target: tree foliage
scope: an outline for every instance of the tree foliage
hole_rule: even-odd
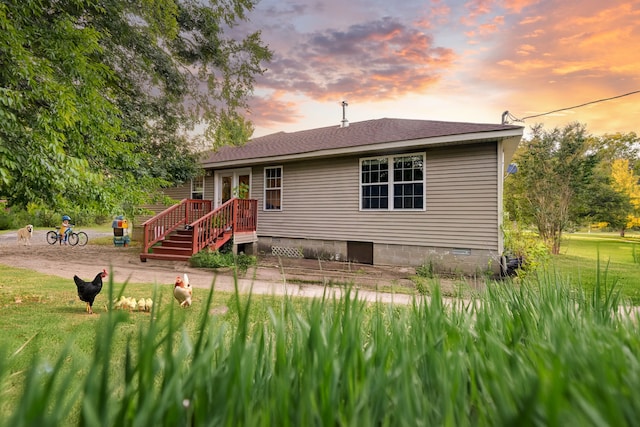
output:
[[[562,233],[570,224],[585,225],[594,221],[606,223],[624,235],[624,229],[638,225],[637,217],[640,207],[640,188],[635,170],[640,166],[638,160],[639,139],[635,133],[619,133],[596,136],[587,134],[585,125],[573,122],[561,129],[545,130],[540,126],[533,127],[533,136],[521,144],[513,159],[519,166],[518,173],[509,177],[505,182],[505,208],[511,217],[524,224],[533,225],[555,254],[559,251]]]
[[[555,128],[549,131],[540,126],[533,127],[531,139],[522,143],[514,159],[519,166],[518,173],[505,182],[505,188],[508,195],[505,199],[507,210],[516,218],[532,224],[537,228],[540,236],[555,254],[559,253],[562,234],[579,213],[577,202],[587,193],[596,159],[594,154],[590,151],[589,139],[584,124],[573,123],[561,128]]]
[[[138,204],[156,188],[188,180],[196,174],[198,155],[193,145],[216,146],[247,141],[253,129],[241,114],[252,91],[255,77],[263,72],[262,63],[270,59],[271,52],[262,44],[259,33],[241,34],[234,28],[254,6],[254,0],[213,1],[169,0],[4,0],[0,6],[0,198],[7,198],[10,204],[23,205],[35,203],[57,208],[79,204],[88,208],[110,210]]]
[[[592,151],[597,155],[597,164],[594,171],[594,175],[587,194],[582,203],[582,211],[584,222],[596,221],[606,223],[612,228],[619,230],[622,237],[625,233],[625,229],[636,226],[638,222],[637,212],[640,207],[640,201],[637,186],[637,177],[634,170],[638,165],[638,139],[635,133],[625,133],[607,134],[592,138]]]
[[[640,218],[637,216],[640,211],[640,186],[638,183],[638,178],[630,167],[628,159],[617,159],[612,162],[611,169],[612,187],[621,197],[629,201],[626,212],[626,223],[621,229],[621,234],[624,235],[624,228],[630,228],[640,224]]]

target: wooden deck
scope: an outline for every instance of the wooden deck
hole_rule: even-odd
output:
[[[247,243],[251,238],[256,239],[255,233],[257,226],[257,200],[233,198],[215,210],[211,210],[211,201],[188,199],[183,199],[180,203],[169,208],[143,223],[143,249],[140,255],[140,260],[144,262],[148,259],[154,259],[176,261],[184,261],[205,248],[218,249],[233,238],[237,233],[243,243]]]

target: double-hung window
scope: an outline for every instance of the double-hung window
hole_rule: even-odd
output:
[[[202,200],[204,197],[204,182],[205,176],[199,176],[191,179],[191,199],[195,199]]]
[[[264,169],[264,210],[282,210],[282,176],[283,169],[281,165],[276,167],[268,167]]]
[[[408,154],[361,159],[360,164],[360,206],[362,210],[425,210],[425,192],[424,153]]]

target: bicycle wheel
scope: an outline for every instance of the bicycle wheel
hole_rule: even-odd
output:
[[[85,246],[86,245],[88,241],[88,237],[86,233],[84,232],[79,232],[77,233],[78,241],[78,245],[83,246]]]
[[[49,231],[46,235],[46,239],[49,244],[52,245],[57,243],[58,241],[58,234],[54,231]]]
[[[73,232],[68,235],[68,243],[72,246],[74,246],[78,244],[79,238],[77,233],[76,233]]]

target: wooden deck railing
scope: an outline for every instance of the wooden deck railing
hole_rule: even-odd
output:
[[[147,253],[152,246],[163,239],[173,231],[182,226],[183,227],[210,212],[212,204],[210,200],[183,199],[177,204],[156,215],[143,223],[143,252]]]
[[[233,198],[214,210],[211,210],[211,201],[207,201],[191,199],[182,199],[180,203],[169,208],[143,223],[143,254],[147,254],[152,246],[164,239],[172,232],[180,228],[188,228],[193,231],[192,246],[192,255],[207,247],[218,248],[232,237],[234,233],[255,232],[257,225],[257,200],[239,199]]]
[[[193,245],[192,249],[194,254],[207,247],[211,247],[218,248],[232,237],[234,233],[255,231],[257,223],[256,221],[257,213],[257,200],[239,199],[233,198],[222,205],[213,211],[190,224],[193,229]]]

